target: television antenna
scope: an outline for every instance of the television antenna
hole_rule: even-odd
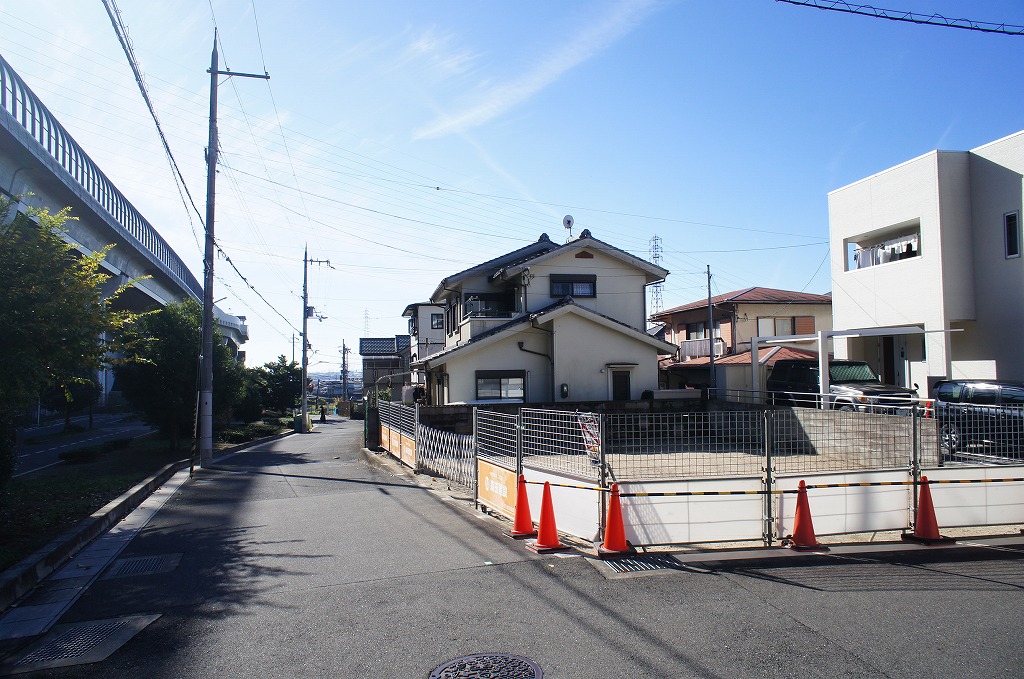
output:
[[[572,240],[572,228],[574,224],[574,218],[570,215],[565,215],[563,218],[563,225],[568,232],[567,243]]]

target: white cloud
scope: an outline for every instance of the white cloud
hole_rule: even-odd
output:
[[[435,138],[461,132],[482,125],[516,106],[521,104],[555,82],[564,74],[598,54],[631,31],[647,17],[655,3],[651,0],[627,0],[617,4],[607,13],[580,31],[563,46],[552,53],[534,68],[517,79],[493,87],[485,93],[480,101],[457,113],[440,116],[413,134],[416,139]]]

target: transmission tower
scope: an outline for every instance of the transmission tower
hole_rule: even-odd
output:
[[[368,308],[364,308],[364,328],[363,337],[369,337],[370,331],[370,321],[369,312]]]
[[[663,282],[658,282],[651,286],[651,294],[650,309],[652,315],[659,313],[663,310]],[[658,235],[654,235],[650,241],[650,254],[651,262],[657,266],[661,267],[662,257],[662,240]]]
[[[922,13],[910,11],[880,8],[865,4],[850,3],[845,0],[775,0],[789,4],[816,8],[822,10],[854,14],[895,21],[926,25],[931,25],[975,31],[1019,36],[1024,35],[1024,27],[1005,23],[975,21],[969,19],[948,17],[935,13]]]

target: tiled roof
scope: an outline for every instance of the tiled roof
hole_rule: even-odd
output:
[[[360,356],[388,356],[397,354],[396,343],[396,337],[387,337],[385,338],[361,338],[359,344],[359,352]]]
[[[832,304],[831,295],[791,291],[762,287],[751,287],[716,296],[711,299],[712,305],[745,303],[752,304]],[[662,318],[670,314],[702,308],[706,308],[708,303],[707,298],[662,311],[651,318]]]
[[[819,356],[816,351],[805,350],[782,346],[776,347],[759,348],[758,358],[759,364],[773,366],[777,361],[785,359],[815,359]],[[750,350],[717,358],[715,362],[716,366],[725,365],[750,365]],[[669,368],[691,368],[708,367],[710,363],[709,357],[702,357],[683,362],[676,362],[663,366]]]

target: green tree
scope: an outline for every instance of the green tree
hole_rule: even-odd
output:
[[[267,408],[283,413],[294,407],[301,394],[301,367],[295,362],[287,362],[285,356],[281,354],[276,362],[267,363],[263,366],[265,385],[263,395],[263,403]]]
[[[201,335],[202,309],[196,301],[190,299],[180,303],[174,303],[140,318],[124,332],[126,339],[135,349],[136,360],[116,366],[118,383],[125,397],[133,407],[170,439],[172,449],[179,449],[182,435],[190,436],[194,429],[198,384],[198,360]],[[220,333],[214,330],[214,390],[213,397],[214,419],[222,423],[229,419],[233,407],[239,399],[244,379],[244,367],[237,363],[222,340]]]
[[[13,449],[15,416],[49,387],[66,388],[101,368],[111,350],[119,349],[101,340],[134,320],[135,315],[127,311],[113,309],[111,305],[130,283],[103,297],[103,286],[110,277],[100,267],[111,245],[90,255],[82,255],[64,239],[66,222],[72,218],[68,207],[53,215],[44,209],[29,208],[12,216],[13,201],[0,197],[0,346],[5,354],[0,366],[0,486],[8,479],[13,471],[15,459]]]
[[[101,393],[100,388],[96,381],[85,376],[80,376],[69,380],[61,380],[62,384],[55,385],[45,390],[41,397],[41,404],[45,408],[63,413],[64,417],[64,430],[68,431],[72,414],[82,411],[95,403]]]

